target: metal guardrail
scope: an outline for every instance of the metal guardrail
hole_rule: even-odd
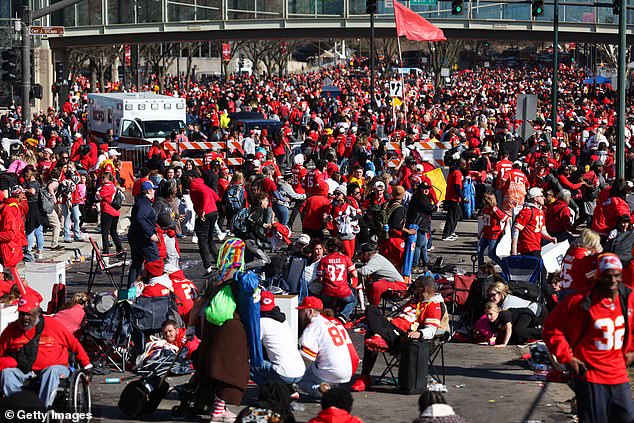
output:
[[[135,174],[140,168],[144,166],[147,159],[147,155],[151,146],[149,145],[141,145],[119,144],[118,149],[121,153],[121,160],[126,161],[131,161],[133,164],[133,170]]]

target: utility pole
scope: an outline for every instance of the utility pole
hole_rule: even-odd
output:
[[[371,31],[370,42],[370,70],[371,74],[370,89],[370,98],[371,96],[370,104],[370,108],[374,110],[375,94],[375,43],[374,10],[370,15],[370,27]]]
[[[554,25],[553,48],[553,66],[552,89],[552,111],[551,113],[552,137],[556,137],[557,132],[558,102],[558,70],[559,64],[558,49],[559,33],[558,35],[559,25],[559,0],[554,0],[554,20],[553,25]],[[553,150],[553,142],[551,137],[550,147],[551,155]]]
[[[618,81],[618,93],[617,130],[616,167],[616,174],[617,178],[624,178],[625,174],[625,155],[624,151],[625,147],[624,140],[625,118],[626,108],[626,91],[625,87],[626,81],[626,34],[627,12],[627,0],[620,0],[621,4],[619,11],[619,42],[618,65],[617,73]]]

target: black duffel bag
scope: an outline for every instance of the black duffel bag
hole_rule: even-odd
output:
[[[140,416],[152,414],[156,409],[169,390],[170,385],[159,376],[154,375],[149,377],[134,381],[129,383],[122,392],[118,403],[118,407],[128,418],[136,418]]]
[[[425,340],[416,340],[407,338],[399,345],[400,355],[400,360],[398,372],[398,380],[400,392],[404,394],[421,394],[427,390],[427,385],[429,358],[431,343]]]

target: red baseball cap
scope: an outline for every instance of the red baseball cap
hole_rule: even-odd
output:
[[[270,291],[264,290],[261,292],[260,307],[260,311],[269,312],[267,311],[272,311],[276,305],[275,303],[274,294]]]
[[[40,301],[36,295],[31,292],[28,292],[18,300],[18,312],[31,312],[35,308],[40,306]]]
[[[323,308],[323,304],[322,300],[316,297],[312,296],[308,296],[303,299],[301,303],[296,309],[300,310],[305,309],[313,309],[322,310]]]
[[[144,266],[147,271],[150,275],[151,276],[155,277],[163,275],[164,271],[164,263],[162,259],[158,259],[160,260],[150,261],[152,262],[146,262]]]
[[[291,243],[291,239],[290,238],[292,234],[291,230],[288,227],[277,222],[273,223],[275,231],[279,234],[282,239],[286,244],[290,244]]]

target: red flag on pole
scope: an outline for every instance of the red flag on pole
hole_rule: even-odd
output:
[[[396,20],[397,36],[405,36],[407,39],[415,41],[446,41],[443,31],[410,9],[400,4],[397,0],[393,1],[395,20]]]

